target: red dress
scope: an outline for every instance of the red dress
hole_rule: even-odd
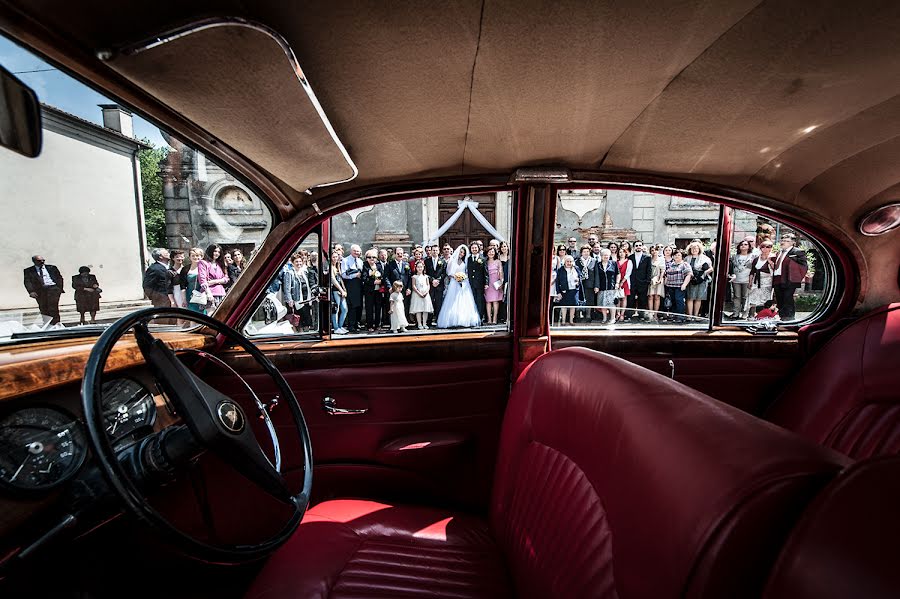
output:
[[[622,285],[621,286],[624,291],[626,297],[630,295],[630,289],[628,280],[626,278],[629,262],[627,258],[623,263],[616,262],[621,276]]]

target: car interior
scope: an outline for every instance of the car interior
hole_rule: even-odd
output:
[[[153,126],[169,152],[156,162],[167,214],[160,225],[170,248],[203,254],[200,237],[175,243],[191,211],[209,232],[244,231],[228,242],[251,259],[222,295],[200,293],[205,309],[156,302],[148,291],[100,326],[49,326],[0,337],[0,597],[474,598],[619,597],[887,598],[900,596],[900,27],[900,3],[887,1],[689,0],[674,2],[452,0],[448,2],[172,2],[120,5],[97,1],[0,0],[0,39]],[[0,177],[7,180],[5,235],[68,237],[67,247],[114,255],[115,226],[82,238],[49,212],[23,225],[16,206],[43,201],[22,191],[33,166],[88,132],[127,159],[124,182],[140,181],[138,154],[154,149],[151,140],[103,131],[58,107],[0,44]],[[438,312],[403,333],[359,303],[348,334],[339,318],[344,259],[374,260],[360,277],[403,315],[403,278],[424,265],[417,255],[408,265],[394,247],[434,246],[433,265],[470,260],[440,299],[474,286],[475,237],[508,245],[500,314],[473,327],[443,327]],[[617,322],[615,304],[567,302],[573,252],[609,254],[606,244],[662,242],[661,230],[681,247],[709,250],[708,274],[688,273],[710,290],[693,313],[671,305],[668,272],[663,306]],[[790,279],[787,257],[800,246],[806,275],[779,298],[780,319],[742,315],[732,259],[753,240],[782,254],[771,262],[777,286]],[[162,248],[146,240],[140,214],[141,243],[126,239],[145,279]],[[379,250],[388,247],[401,279],[396,300],[381,284]],[[72,194],[63,210],[95,215],[90,194]],[[15,275],[36,249],[11,241]],[[110,268],[95,267],[108,302],[116,292]],[[47,185],[77,180],[73,169],[53,167]],[[39,294],[24,294],[18,280],[3,283],[32,308]],[[142,207],[140,189],[119,203]]]

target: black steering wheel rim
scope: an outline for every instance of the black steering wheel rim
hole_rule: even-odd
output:
[[[129,511],[162,535],[164,539],[187,556],[214,563],[242,563],[259,559],[270,554],[290,538],[302,519],[308,506],[311,491],[313,463],[311,443],[307,425],[298,401],[283,376],[256,346],[231,327],[204,314],[180,308],[147,308],[132,313],[118,320],[100,336],[93,348],[86,363],[81,392],[86,426],[93,453],[108,483]],[[282,401],[290,410],[299,435],[304,457],[303,485],[300,492],[290,498],[294,508],[293,514],[277,534],[260,543],[244,545],[217,545],[204,542],[178,529],[151,506],[118,459],[110,438],[106,434],[104,416],[101,405],[103,369],[116,342],[137,324],[148,322],[159,317],[184,319],[202,324],[249,353],[273,380],[281,394]]]

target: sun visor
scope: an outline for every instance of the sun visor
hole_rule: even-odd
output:
[[[114,51],[102,51],[98,54],[116,71],[298,191],[345,182],[354,179],[359,172],[332,127],[289,46],[282,36],[265,26],[241,19],[206,21],[168,32],[147,41]]]

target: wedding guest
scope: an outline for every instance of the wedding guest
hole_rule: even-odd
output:
[[[202,249],[194,247],[189,250],[189,255],[190,263],[185,277],[186,283],[186,290],[187,308],[199,313],[206,314],[206,310],[208,295],[202,291],[199,282],[199,266],[203,259],[204,253]],[[202,297],[203,303],[196,301]]]
[[[687,262],[692,271],[692,275],[686,295],[686,302],[687,316],[700,316],[701,301],[707,299],[710,277],[713,271],[713,264],[709,257],[704,255],[700,241],[696,240],[690,243],[687,248],[688,258]]]
[[[501,241],[499,248],[499,256],[503,269],[503,278],[504,282],[503,291],[503,299],[500,305],[500,310],[499,321],[505,324],[508,318],[509,292],[509,267],[511,254],[509,244],[505,241]]]
[[[473,242],[470,246],[471,255],[467,261],[467,272],[472,291],[482,322],[486,320],[487,315],[485,297],[484,293],[487,289],[488,285],[484,257],[477,254],[480,246],[477,242]]]
[[[566,253],[574,258],[578,257],[581,254],[577,246],[577,238],[573,236],[568,238],[568,245],[566,249]]]
[[[154,307],[171,307],[173,302],[169,299],[168,288],[168,279],[169,251],[163,248],[156,248],[152,250],[151,255],[153,262],[144,274],[142,285],[145,294]]]
[[[76,305],[76,309],[80,315],[80,320],[79,324],[85,325],[85,313],[90,313],[91,320],[91,324],[96,324],[96,314],[99,309],[99,300],[101,296],[101,291],[96,276],[90,273],[90,268],[82,265],[79,269],[79,275],[72,275],[72,286],[74,290],[74,297]]]
[[[771,319],[778,318],[778,306],[776,305],[774,300],[767,300],[763,305],[763,309],[758,312],[755,317],[756,320]]]
[[[227,271],[230,281],[230,285],[233,285],[243,272],[245,268],[245,259],[240,249],[235,249],[231,251],[232,263],[228,265]]]
[[[62,276],[56,266],[45,264],[44,256],[36,255],[32,257],[33,266],[24,269],[23,275],[24,279],[24,286],[30,297],[34,298],[37,302],[44,324],[55,324],[60,322],[59,307],[60,295],[64,293]]]
[[[665,272],[666,264],[664,257],[660,255],[660,250],[659,246],[652,246],[650,250],[651,276],[650,285],[648,291],[648,302],[649,318],[658,322],[658,314],[662,298],[665,296],[664,276]]]
[[[362,315],[363,302],[362,287],[362,276],[363,262],[361,258],[361,248],[354,243],[350,248],[350,254],[344,258],[341,264],[341,275],[346,285],[348,310],[347,328],[350,333],[358,333]]]
[[[619,248],[616,261],[620,276],[617,285],[617,302],[618,310],[614,310],[615,321],[623,321],[628,300],[631,293],[631,276],[633,267],[633,263],[628,260],[628,254],[623,242],[623,246]]]
[[[446,261],[439,256],[438,246],[434,245],[429,248],[429,254],[425,261],[426,274],[431,278],[431,287],[430,294],[434,311],[429,315],[427,325],[431,326],[436,319],[440,311],[443,300],[445,279],[446,275]],[[447,244],[445,252],[449,255],[450,248]]]
[[[590,234],[588,237],[588,244],[592,249],[593,251],[594,246],[598,244],[599,240],[598,235],[596,234]],[[595,255],[596,258],[599,258],[599,250]]]
[[[620,278],[618,266],[615,261],[611,258],[611,253],[609,249],[603,248],[600,251],[600,259],[596,267],[598,278],[598,287],[599,291],[597,301],[597,305],[603,308],[601,312],[602,317],[601,324],[614,321],[615,315],[616,292]]]
[[[775,260],[775,269],[773,273],[773,284],[776,303],[779,307],[779,316],[786,321],[793,320],[795,316],[795,300],[794,295],[802,282],[807,278],[808,270],[807,258],[805,252],[796,247],[796,236],[790,232],[782,236],[780,244],[781,248]]]
[[[577,295],[580,289],[581,278],[578,269],[576,269],[573,257],[567,254],[563,260],[563,266],[558,269],[556,278],[557,288],[557,298],[560,309],[560,318],[559,323],[561,327],[567,324],[574,324],[575,307],[577,304]]]
[[[379,327],[382,319],[381,304],[375,300],[386,287],[386,276],[384,271],[379,267],[376,250],[370,249],[365,254],[365,262],[362,273],[362,292],[365,306],[366,318],[366,325],[368,332],[375,332]]]
[[[633,253],[627,258],[633,267],[630,282],[630,295],[628,299],[628,307],[631,311],[630,318],[643,318],[649,321],[649,314],[647,314],[649,289],[652,277],[652,261],[644,252],[644,246],[642,241],[638,240],[633,243]]]
[[[630,243],[626,240],[621,243],[620,248],[620,249],[624,249],[626,253],[626,257],[631,255],[632,251],[632,248]]]
[[[487,286],[484,292],[484,300],[486,304],[487,320],[488,324],[498,324],[499,310],[499,305],[503,297],[503,286],[505,281],[503,277],[503,265],[499,258],[497,248],[490,244],[486,253],[486,258]]]
[[[288,319],[296,332],[305,332],[312,326],[312,318],[309,302],[312,297],[312,287],[309,277],[309,270],[304,257],[299,251],[292,255],[290,260],[291,268],[282,274],[282,290],[288,311]]]
[[[175,249],[170,252],[171,260],[168,270],[168,276],[167,280],[168,294],[171,305],[180,308],[185,308],[187,304],[186,293],[186,274],[187,268],[184,263],[184,250]]]
[[[411,271],[408,263],[404,259],[404,250],[400,247],[396,247],[393,258],[388,264],[387,271],[387,278],[393,290],[394,283],[399,282],[402,284],[402,293],[405,299],[405,305],[408,306],[411,299]]]
[[[484,260],[484,246],[482,240],[480,240],[480,239],[473,242],[477,244],[478,248],[478,256]]]
[[[198,266],[198,279],[201,290],[208,293],[212,302],[207,306],[207,313],[211,312],[220,305],[226,293],[224,286],[229,280],[224,261],[222,249],[218,244],[213,244],[207,247],[204,258]]]
[[[613,260],[616,261],[618,260],[618,251],[619,247],[618,243],[614,242],[609,242],[606,249],[609,249]]]
[[[666,264],[665,279],[666,296],[669,300],[671,306],[670,311],[680,316],[675,317],[675,322],[684,323],[685,305],[685,291],[690,282],[692,275],[691,267],[683,260],[684,257],[683,250],[676,248],[672,251],[672,261]]]
[[[748,299],[749,311],[748,316],[754,316],[760,306],[772,298],[773,288],[774,259],[772,255],[773,242],[769,240],[764,240],[759,247],[760,253],[751,263],[751,269],[749,275],[749,290]]]
[[[404,283],[398,279],[392,283],[392,292],[390,296],[389,306],[390,322],[391,332],[395,333],[406,332],[405,327],[410,326],[405,315],[405,292],[409,290],[404,288]]]
[[[388,253],[386,249],[378,249],[377,268],[382,272],[384,276],[381,289],[375,296],[376,312],[381,315],[381,320],[373,325],[377,329],[381,327],[388,328],[390,323],[388,311],[389,307],[390,283],[387,279],[388,257]]]
[[[344,249],[343,245],[339,243],[334,243],[333,246],[332,251],[334,252],[338,252],[342,260],[343,260],[344,256]]]
[[[411,272],[415,272],[415,266],[416,262],[423,259],[424,255],[423,253],[423,249],[419,247],[414,248],[412,257],[409,260],[409,264]]]
[[[346,334],[347,330],[343,326],[347,316],[347,304],[346,300],[347,294],[346,287],[340,273],[342,256],[339,251],[334,250],[331,255],[330,271],[332,306],[332,312],[331,316],[332,324],[332,331],[336,334]]]
[[[733,318],[742,319],[747,319],[749,310],[748,298],[749,294],[749,279],[752,263],[754,258],[749,240],[745,239],[737,244],[736,251],[729,259],[729,279],[732,288]]]
[[[415,263],[415,273],[412,277],[411,283],[413,292],[411,298],[410,311],[416,319],[417,329],[428,329],[426,321],[429,315],[434,311],[430,296],[431,286],[431,279],[425,272],[425,264],[421,259]]]
[[[600,289],[600,273],[597,267],[597,260],[592,256],[590,245],[583,245],[580,251],[580,255],[576,263],[576,268],[581,272],[581,281],[583,298],[585,306],[584,315],[581,317],[588,322],[592,322],[594,317],[594,312],[593,307],[597,305],[597,300]]]
[[[234,282],[230,275],[231,269],[233,265],[233,260],[232,255],[230,251],[226,251],[223,255],[223,259],[225,266],[225,271],[229,276],[229,281],[223,285],[227,293],[230,289]]]
[[[500,240],[496,239],[491,239],[489,242],[489,246],[492,246],[499,251],[500,247]]]

